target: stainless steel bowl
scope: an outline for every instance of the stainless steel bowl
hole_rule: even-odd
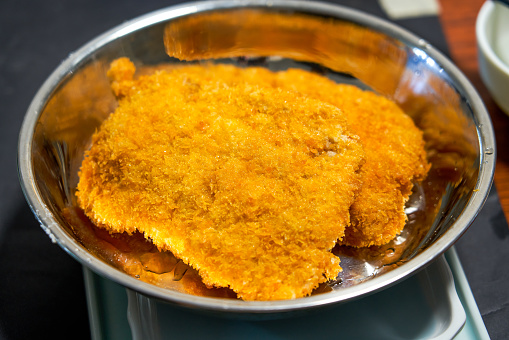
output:
[[[272,1],[212,1],[191,3],[160,10],[125,23],[101,35],[70,55],[51,75],[36,94],[26,114],[19,138],[19,174],[26,198],[42,227],[51,239],[86,267],[103,276],[142,294],[182,306],[229,315],[282,315],[321,307],[358,298],[387,287],[417,272],[446,251],[462,234],[476,217],[489,193],[494,173],[496,153],[492,124],[480,98],[463,74],[445,57],[425,41],[390,23],[357,11],[324,2]],[[346,272],[356,274],[356,279],[344,279],[351,284],[337,285],[327,292],[293,300],[262,302],[247,302],[238,300],[190,295],[144,282],[110,265],[81,238],[77,237],[76,228],[64,215],[65,208],[75,205],[74,191],[77,181],[77,172],[93,132],[115,107],[115,101],[105,74],[109,63],[115,58],[127,56],[141,67],[182,61],[169,57],[167,51],[176,57],[186,56],[192,60],[219,59],[224,62],[242,64],[257,63],[273,69],[296,67],[317,70],[338,81],[351,83],[373,90],[398,102],[424,131],[430,160],[433,164],[429,177],[415,192],[407,210],[409,220],[404,237],[394,241],[393,247],[402,247],[396,258],[385,263],[387,248],[368,249],[370,253],[337,251],[342,254],[342,265]],[[166,48],[162,41],[166,31]]]

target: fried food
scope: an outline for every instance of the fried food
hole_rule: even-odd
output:
[[[406,220],[404,208],[411,194],[414,184],[423,180],[426,176],[430,166],[426,159],[425,144],[422,133],[415,125],[411,118],[402,111],[393,101],[369,91],[364,91],[352,85],[339,85],[328,79],[302,70],[291,70],[277,75],[277,87],[291,88],[310,96],[319,99],[343,109],[351,128],[361,139],[366,155],[366,162],[361,169],[363,185],[351,208],[351,225],[346,231],[342,244],[359,247],[364,247],[388,243],[403,230]]]
[[[306,296],[321,283],[335,278],[340,270],[339,259],[330,252],[337,240],[343,238],[346,226],[350,223],[350,207],[361,187],[360,169],[364,161],[364,152],[357,136],[349,131],[345,113],[337,107],[295,92],[243,82],[235,83],[210,78],[204,73],[193,74],[184,70],[164,71],[134,79],[134,66],[123,57],[112,64],[109,75],[113,80],[112,87],[119,100],[118,107],[93,136],[92,145],[82,164],[77,194],[80,207],[95,224],[112,232],[142,233],[161,250],[168,250],[198,271],[207,286],[231,288],[244,300],[275,300]]]
[[[411,195],[414,184],[424,179],[430,167],[427,161],[422,132],[417,128],[411,118],[402,111],[393,101],[369,91],[364,91],[352,85],[338,84],[322,76],[302,70],[292,69],[287,71],[274,73],[264,68],[251,68],[243,69],[226,65],[210,65],[206,68],[193,66],[187,72],[205,73],[204,77],[211,79],[219,77],[232,84],[245,82],[300,92],[305,95],[334,105],[344,111],[352,131],[360,137],[366,154],[366,161],[361,170],[363,185],[351,208],[351,225],[346,229],[345,236],[341,243],[349,246],[362,247],[386,244],[397,236],[403,229],[406,223],[405,204]]]

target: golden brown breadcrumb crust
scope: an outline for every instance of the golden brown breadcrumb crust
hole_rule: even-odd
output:
[[[358,137],[349,131],[345,112],[332,105],[296,92],[244,82],[231,82],[208,77],[207,72],[193,72],[186,68],[160,72],[134,79],[134,67],[129,60],[122,58],[112,64],[109,75],[113,80],[112,88],[119,99],[119,106],[93,136],[91,149],[87,152],[81,168],[77,194],[79,204],[94,223],[113,232],[142,233],[160,249],[169,251],[198,270],[206,285],[218,287],[230,287],[244,300],[265,300],[286,299],[306,296],[322,282],[335,278],[340,270],[339,259],[329,251],[342,237],[350,221],[349,209],[361,187],[360,169],[364,161],[364,152]]]
[[[208,65],[208,67],[198,66],[186,67],[187,72],[199,74],[206,79],[221,79],[231,84],[248,83],[288,90],[297,91],[309,97],[318,99],[338,107],[344,112],[351,130],[360,137],[366,154],[366,161],[361,170],[363,186],[351,208],[351,226],[347,228],[342,244],[359,247],[387,244],[404,229],[406,219],[404,208],[415,183],[424,180],[431,165],[427,162],[423,133],[415,125],[411,118],[402,111],[393,101],[369,91],[364,91],[355,86],[343,84],[338,84],[327,78],[304,70],[292,69],[281,72],[272,72],[262,67],[252,67],[243,69],[229,65]]]
[[[330,80],[311,73],[298,70],[291,70],[285,73],[279,73],[277,87],[287,83],[291,88],[334,105],[344,110],[351,128],[360,138],[366,154],[366,162],[361,169],[363,186],[351,209],[351,227],[347,228],[343,244],[360,247],[386,244],[403,230],[406,220],[404,209],[415,183],[424,180],[430,167],[426,157],[425,144],[422,133],[415,125],[411,118],[402,111],[393,101],[369,91],[364,91],[354,86],[336,84]]]

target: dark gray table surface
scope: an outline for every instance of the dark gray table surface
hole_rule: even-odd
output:
[[[89,339],[90,335],[81,266],[58,246],[51,243],[34,218],[23,196],[17,177],[17,138],[24,114],[32,98],[45,79],[70,53],[101,33],[128,20],[151,11],[172,5],[182,1],[118,1],[84,0],[68,1],[2,0],[0,6],[0,235],[0,339],[27,339],[42,338],[65,339]],[[456,245],[457,250],[484,321],[492,339],[509,339],[509,229],[500,205],[496,191],[492,190],[484,209]],[[422,37],[447,54],[447,47],[438,18],[432,16],[396,21],[402,26]],[[386,16],[375,0],[338,0],[333,2],[356,8],[381,17]]]

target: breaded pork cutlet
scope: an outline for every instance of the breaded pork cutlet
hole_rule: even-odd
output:
[[[359,136],[366,152],[366,161],[361,170],[363,185],[351,208],[351,226],[346,229],[345,236],[341,243],[350,246],[363,247],[386,244],[402,231],[406,222],[405,205],[409,198],[414,184],[424,179],[430,167],[427,161],[422,132],[417,128],[411,118],[402,111],[393,101],[369,91],[364,91],[352,85],[338,84],[327,78],[307,71],[294,69],[275,73],[263,68],[249,68],[243,69],[228,65],[209,65],[205,71],[202,67],[190,67],[189,72],[199,72],[211,79],[219,76],[231,84],[244,82],[299,92],[309,97],[318,99],[333,105],[343,110],[353,133]]]
[[[425,178],[430,167],[426,157],[425,144],[422,133],[415,125],[411,118],[402,111],[395,102],[369,91],[364,91],[355,86],[335,83],[327,78],[301,70],[288,70],[290,71],[277,73],[277,86],[286,89],[293,89],[336,106],[344,111],[352,131],[360,137],[366,154],[366,161],[361,170],[363,185],[351,208],[351,225],[346,231],[342,244],[359,247],[386,244],[402,231],[406,222],[405,205],[411,195],[413,186]]]
[[[339,259],[329,251],[342,236],[350,220],[350,207],[361,186],[360,169],[364,161],[364,153],[357,136],[349,132],[344,112],[332,105],[289,91],[243,83],[231,84],[186,73],[183,69],[160,72],[134,79],[134,65],[124,57],[114,62],[109,72],[120,105],[93,136],[92,145],[82,164],[77,194],[79,205],[95,224],[112,232],[142,233],[161,250],[168,250],[198,270],[206,286],[229,287],[245,300],[275,300],[306,296],[321,283],[335,278],[340,270]]]

